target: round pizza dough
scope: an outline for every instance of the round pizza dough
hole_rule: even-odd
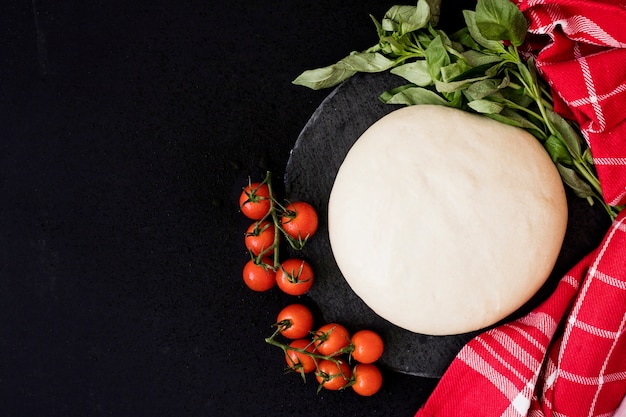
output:
[[[417,105],[395,110],[371,126],[353,145],[339,170],[331,192],[328,210],[329,237],[334,257],[342,274],[355,293],[380,316],[400,327],[414,332],[433,335],[452,335],[482,329],[503,319],[518,309],[536,293],[551,273],[563,242],[567,223],[567,206],[564,188],[557,170],[541,144],[527,132],[481,116],[443,106]]]

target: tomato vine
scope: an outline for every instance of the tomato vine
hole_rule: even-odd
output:
[[[272,185],[272,174],[268,171],[262,182],[249,181],[239,197],[239,206],[242,213],[254,221],[243,236],[250,258],[243,268],[243,280],[250,289],[259,292],[269,291],[277,285],[284,293],[294,296],[301,296],[307,293],[314,281],[313,269],[306,260],[295,258],[282,259],[280,252],[282,238],[295,250],[301,250],[318,229],[317,213],[311,204],[302,201],[279,203]],[[380,337],[369,338],[357,337],[365,331],[356,332],[351,339],[347,329],[339,323],[326,323],[313,332],[313,314],[304,304],[296,303],[283,308],[278,315],[273,335],[265,338],[265,342],[282,350],[289,370],[297,372],[306,380],[306,374],[313,372],[318,383],[318,389],[339,390],[352,387],[357,394],[367,396],[375,394],[382,386],[382,373],[374,363],[383,353],[383,343]],[[366,358],[360,362],[355,358]],[[290,341],[280,341],[281,337]],[[370,333],[375,334],[372,330],[365,330]],[[358,352],[354,357],[352,352]]]

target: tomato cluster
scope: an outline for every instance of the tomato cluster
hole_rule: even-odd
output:
[[[360,330],[351,335],[345,327],[338,323],[326,323],[313,331],[314,319],[309,307],[295,302],[281,310],[277,317],[275,333],[266,339],[267,343],[280,347],[284,352],[288,368],[306,378],[307,374],[313,373],[320,389],[338,390],[350,387],[359,395],[370,396],[377,392],[382,384],[382,374],[375,363],[383,353],[384,346],[381,337],[371,330]],[[249,182],[240,195],[239,206],[242,213],[254,222],[247,228],[243,241],[251,257],[243,267],[243,281],[250,289],[260,292],[267,291],[276,286],[288,295],[301,296],[308,292],[314,281],[314,271],[306,260],[292,257],[282,261],[279,252],[283,238],[294,250],[300,250],[317,231],[318,223],[317,211],[308,203],[301,201],[280,204],[273,193],[270,172],[262,182]],[[280,342],[279,337],[285,338],[286,342]]]
[[[302,259],[292,258],[281,261],[279,251],[282,238],[294,249],[302,249],[306,243],[317,231],[318,219],[316,210],[307,202],[299,201],[281,205],[275,197],[271,185],[271,175],[269,171],[263,182],[249,182],[240,195],[239,202],[240,210],[245,216],[254,221],[247,229],[244,236],[244,244],[250,255],[250,259],[243,268],[243,280],[248,287],[255,291],[267,291],[277,285],[285,293],[297,296],[305,294],[313,284],[314,274],[310,264]]]
[[[351,335],[344,325],[337,323],[325,323],[313,331],[313,316],[310,310],[302,304],[296,303],[287,306],[280,311],[275,325],[277,329],[273,335],[265,341],[283,349],[288,368],[306,378],[306,374],[313,373],[320,389],[339,390],[351,387],[358,395],[371,396],[381,388],[383,379],[381,371],[375,363],[383,353],[384,345],[381,337],[373,330],[360,330]],[[282,343],[276,339],[279,335],[290,340],[286,343]]]

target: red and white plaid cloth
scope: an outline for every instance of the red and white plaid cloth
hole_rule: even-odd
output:
[[[527,316],[479,335],[463,348],[444,375],[426,404],[417,413],[417,417],[480,416],[612,416],[626,392],[626,210],[616,220],[600,246],[576,265],[560,282],[552,296]]]
[[[583,259],[563,277],[554,293],[536,309],[524,317],[481,334],[468,343],[457,356],[424,406],[417,412],[416,417],[491,416],[533,417],[626,416],[626,251],[626,208],[613,223],[599,247]],[[530,32],[539,36],[529,38],[529,46],[540,46],[535,52],[539,71],[555,92],[555,107],[558,112],[577,121],[591,149],[606,201],[613,205],[626,204],[626,0],[516,0],[530,23]]]
[[[544,79],[550,83],[555,94],[555,110],[561,114],[577,121],[591,149],[602,187],[605,201],[612,205],[626,205],[626,0],[517,0],[518,6],[525,14],[530,24],[529,32],[537,36],[548,36],[552,41],[537,53],[537,66]]]

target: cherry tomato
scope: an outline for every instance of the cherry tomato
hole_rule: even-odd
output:
[[[273,288],[276,283],[276,279],[275,278],[276,274],[272,267],[272,261],[268,258],[263,258],[259,264],[252,259],[246,263],[243,269],[243,279],[246,285],[254,291],[262,292]]]
[[[265,217],[269,213],[271,205],[269,185],[256,182],[248,185],[241,194],[239,200],[239,205],[242,213],[249,218],[255,220],[259,220]]]
[[[291,304],[281,310],[277,317],[277,322],[279,326],[280,332],[283,336],[292,339],[301,339],[308,335],[312,328],[313,324],[313,316],[310,310],[305,306],[301,304]]]
[[[314,274],[312,268],[306,261],[293,258],[284,261],[277,270],[276,279],[279,288],[287,294],[296,296],[305,294],[312,286],[314,279]]]
[[[351,341],[354,349],[351,354],[354,359],[359,362],[365,364],[373,363],[379,359],[383,352],[384,348],[383,340],[376,332],[369,330],[360,330],[353,334]]]
[[[303,241],[314,235],[318,226],[318,217],[315,209],[309,204],[305,202],[295,202],[288,205],[287,206],[281,218],[281,225],[284,231],[292,238],[299,241]]]
[[[264,255],[270,255],[274,253],[275,226],[268,221],[264,221],[260,222],[256,222],[250,225],[245,234],[244,242],[246,247],[253,255],[258,256],[262,254]]]
[[[356,393],[362,396],[370,396],[378,392],[382,385],[383,380],[382,373],[376,365],[372,364],[357,364],[353,370],[353,382],[351,386]]]
[[[347,385],[351,378],[351,370],[347,362],[340,360],[336,363],[330,360],[323,359],[319,362],[317,370],[315,374],[317,382],[324,388],[330,390],[339,390]]]
[[[302,373],[309,373],[316,369],[316,363],[314,358],[308,354],[287,348],[285,356],[285,359],[290,369]],[[290,343],[289,347],[298,349],[302,349],[310,353],[313,353],[314,349],[311,341],[304,339],[297,339]]]
[[[339,353],[340,350],[346,347],[350,344],[350,336],[348,330],[343,325],[336,323],[327,323],[322,326],[315,332],[314,339],[316,350],[321,354],[327,356],[333,355]]]

